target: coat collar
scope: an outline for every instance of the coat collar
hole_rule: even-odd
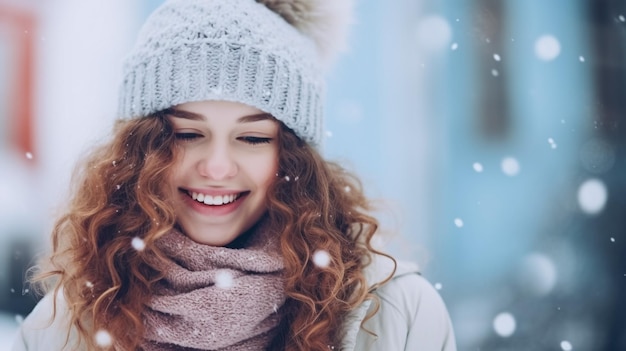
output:
[[[367,299],[360,305],[346,315],[343,325],[344,331],[344,336],[342,340],[340,350],[343,351],[351,351],[355,350],[357,336],[361,328],[361,324],[373,300]],[[392,273],[394,265],[392,260],[383,256],[378,255],[372,258],[372,263],[365,268],[364,273],[367,281],[370,288],[374,285],[386,279]],[[397,261],[396,271],[394,273],[392,279],[409,274],[415,273],[419,274],[419,268],[415,263],[407,262]]]

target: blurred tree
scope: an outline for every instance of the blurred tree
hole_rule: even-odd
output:
[[[596,250],[595,254],[602,258],[606,271],[608,287],[606,305],[602,310],[608,311],[606,315],[598,316],[597,321],[606,334],[602,350],[626,350],[626,273],[626,217],[624,213],[626,206],[626,130],[624,125],[626,117],[626,4],[623,0],[587,0],[589,20],[592,31],[589,39],[593,47],[595,64],[593,68],[595,101],[593,117],[596,128],[596,136],[610,145],[608,152],[613,153],[614,164],[601,176],[606,185],[609,194],[606,206],[601,214],[588,221],[589,231],[595,234],[586,239],[593,242],[587,246]],[[588,312],[598,314],[597,309]]]

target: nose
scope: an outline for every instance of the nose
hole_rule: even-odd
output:
[[[216,143],[209,146],[197,164],[198,173],[202,176],[214,180],[221,180],[228,179],[235,176],[238,170],[238,166],[233,154],[227,145],[222,145]]]

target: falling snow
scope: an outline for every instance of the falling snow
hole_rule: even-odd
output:
[[[562,350],[565,351],[569,351],[573,350],[572,344],[569,341],[563,340],[560,344]]]
[[[578,202],[581,209],[584,213],[592,215],[600,213],[603,209],[606,203],[608,196],[606,186],[601,180],[594,178],[587,180],[581,184],[578,190]]]
[[[550,145],[552,149],[556,149],[557,148],[557,144],[554,142],[553,138],[548,138],[548,142]]]
[[[546,254],[532,253],[524,257],[520,273],[526,285],[540,295],[547,295],[553,290],[558,276],[554,262]],[[451,42],[452,30],[447,19],[440,16],[428,16],[421,20],[415,33],[422,48],[432,51],[441,49],[455,51],[459,50],[459,43]],[[580,184],[577,195],[578,204],[583,212],[591,215],[600,213],[605,208],[608,196],[607,187],[601,179],[588,179]],[[536,58],[546,63],[557,59],[562,52],[561,42],[554,35],[543,35],[534,41],[534,53]],[[516,320],[512,313],[504,312],[497,315],[493,320],[493,330],[501,337],[509,337],[516,332]],[[520,164],[515,157],[507,157],[501,160],[501,171],[507,176],[517,176],[520,172]],[[231,288],[234,283],[233,275],[226,270],[215,272],[215,286],[224,289]],[[326,250],[316,250],[312,256],[312,262],[318,267],[328,267],[333,260]],[[113,342],[111,335],[106,330],[99,330],[93,338],[99,347],[110,347]],[[562,150],[549,153],[554,156],[571,148],[565,137],[557,135]],[[145,242],[140,238],[136,237],[131,240],[131,246],[136,250],[141,251],[145,249]],[[581,64],[586,62],[586,56],[574,54],[566,58],[575,64],[577,58]],[[564,351],[572,351],[573,347],[569,340],[561,340],[560,349]],[[483,173],[485,169],[481,163],[475,161],[472,166],[474,172]],[[622,22],[617,24],[623,30],[621,23],[626,22],[625,16],[621,14],[613,15],[612,20]],[[470,220],[470,226],[466,230],[476,227],[476,219],[462,212],[466,220]],[[491,168],[487,174],[478,176],[482,179],[495,169],[497,174],[497,164],[487,162],[486,166]],[[503,70],[502,74],[505,79],[508,71],[504,70],[501,65],[490,61],[487,53],[486,61]],[[454,218],[453,223],[458,228],[464,228],[464,221],[460,218]],[[547,141],[551,149],[557,149],[557,144],[551,136]],[[544,141],[538,140],[539,148],[547,150],[545,142],[547,136],[543,136]],[[503,57],[493,52],[493,60],[500,63]],[[497,69],[491,69],[490,74],[494,77],[499,77],[500,73]],[[527,170],[531,170],[530,160],[522,159]],[[285,181],[297,181],[298,177],[283,176]],[[438,282],[433,285],[436,290],[442,290],[442,283]],[[24,317],[15,314],[15,320],[20,324]],[[34,155],[30,152],[26,152],[25,157],[31,161]],[[88,280],[84,285],[91,289],[95,285]],[[325,136],[330,139],[333,135],[332,131],[325,131]],[[553,349],[559,341],[558,337],[551,341]],[[346,186],[342,189],[348,194],[351,190],[351,186]],[[605,233],[600,240],[606,240],[606,236],[618,233]],[[272,308],[274,312],[278,313],[278,305],[274,304]],[[608,237],[611,243],[616,243],[616,237]],[[471,173],[466,162],[464,172]],[[561,118],[560,123],[564,125],[566,121]],[[270,96],[270,91],[265,91],[265,95]],[[576,120],[567,122],[574,125]],[[122,189],[119,183],[115,188]],[[503,53],[508,62],[510,58]],[[487,79],[489,73],[483,72]],[[117,165],[116,161],[112,161],[113,166]],[[11,288],[11,293],[15,293],[15,289]],[[555,307],[559,312],[562,307]],[[335,346],[328,345],[330,350]],[[457,233],[467,233],[465,230]],[[460,45],[467,45],[464,41]],[[215,90],[216,94],[222,90]],[[547,309],[554,311],[553,307]],[[456,23],[461,20],[456,18]],[[423,62],[420,67],[425,67]],[[484,40],[489,43],[489,39]]]
[[[318,267],[323,268],[328,267],[331,261],[331,258],[328,252],[324,250],[318,250],[314,252],[312,259],[314,264]]]
[[[95,341],[97,345],[104,348],[105,347],[110,347],[112,344],[112,338],[110,334],[105,330],[101,330],[96,331],[95,337]]]
[[[454,220],[454,224],[459,228],[463,227],[464,225],[464,224],[463,220],[459,218],[455,218]]]
[[[540,59],[544,61],[551,61],[558,57],[560,53],[561,49],[561,45],[557,38],[551,35],[543,35],[536,40],[535,45],[535,55]]]
[[[479,172],[477,173],[481,173],[483,171],[483,167],[481,163],[475,162],[474,164],[473,162],[473,167],[474,171]]]
[[[215,286],[222,289],[226,289],[230,288],[234,285],[234,281],[233,277],[231,273],[225,270],[221,270],[216,273],[215,278]]]
[[[495,331],[499,336],[504,337],[509,337],[515,332],[516,328],[516,321],[514,317],[510,312],[504,312],[499,314],[494,318],[493,323],[493,327]]]
[[[507,157],[502,160],[501,164],[501,168],[504,174],[508,176],[513,176],[517,175],[520,171],[520,165],[516,158],[511,157]]]
[[[145,243],[142,239],[138,237],[134,237],[131,242],[131,244],[134,249],[138,251],[143,251],[145,248]]]

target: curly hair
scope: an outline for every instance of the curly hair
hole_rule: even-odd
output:
[[[75,174],[78,178],[66,212],[56,222],[52,232],[52,254],[37,267],[38,273],[33,280],[38,283],[42,293],[53,291],[54,295],[61,294],[68,303],[71,324],[79,333],[80,339],[89,349],[96,348],[94,336],[101,329],[106,329],[114,341],[113,349],[125,350],[140,349],[145,329],[142,316],[154,285],[164,276],[156,267],[165,259],[152,243],[176,225],[175,211],[168,201],[173,195],[167,181],[177,156],[176,141],[172,127],[163,111],[147,117],[118,122],[112,140],[92,152]],[[358,179],[337,164],[325,161],[317,151],[300,139],[281,122],[278,135],[279,151],[279,174],[269,190],[267,199],[269,224],[279,233],[285,268],[284,276],[287,301],[282,309],[281,332],[273,341],[270,350],[325,350],[340,342],[343,316],[373,295],[365,279],[364,271],[374,253],[389,256],[375,250],[370,243],[378,228],[378,221],[367,213],[372,209]],[[311,260],[316,250],[324,250],[331,256],[331,264],[323,268],[316,267]],[[133,249],[132,240],[142,239],[146,246],[140,251]]]

